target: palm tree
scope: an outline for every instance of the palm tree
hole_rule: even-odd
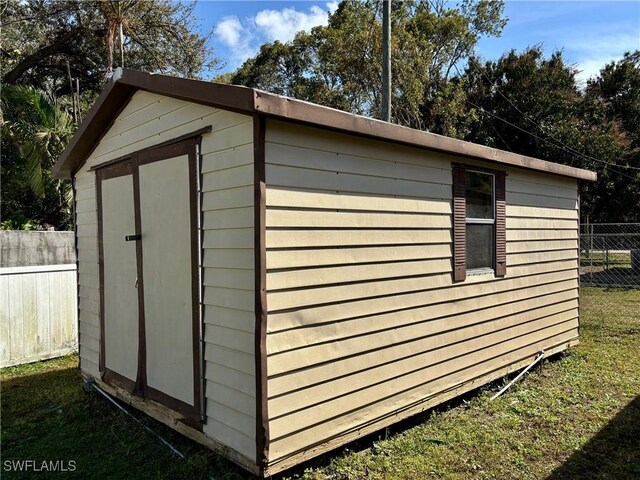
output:
[[[55,98],[43,91],[30,86],[20,85],[7,85],[2,88],[1,95],[0,125],[2,130],[2,136],[13,144],[19,154],[19,158],[12,160],[22,164],[28,178],[28,184],[33,194],[42,200],[47,196],[55,195],[55,199],[49,198],[61,208],[70,211],[72,194],[69,182],[55,179],[51,175],[50,171],[53,164],[69,142],[76,128],[71,117]]]
[[[108,53],[107,64],[107,73],[113,72],[113,61],[114,45],[117,37],[119,37],[120,61],[120,66],[124,68],[124,39],[123,32],[125,29],[129,30],[130,22],[128,16],[129,11],[138,3],[137,0],[101,0],[99,4],[99,8],[106,21],[105,38]]]

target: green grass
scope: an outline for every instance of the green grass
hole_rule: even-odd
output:
[[[600,251],[591,252],[585,251],[581,252],[580,261],[588,263],[592,261],[595,264],[601,264],[607,261],[612,264],[625,265],[629,267],[631,266],[631,252],[628,250],[622,252],[618,251],[610,252],[606,254]]]
[[[583,271],[590,268],[595,270],[599,270],[605,268],[622,268],[631,269],[631,255],[629,251],[624,252],[626,253],[617,253],[609,252],[609,254],[605,254],[602,252],[582,252],[580,256],[580,264]]]
[[[69,356],[60,359],[4,369],[1,373],[2,383],[2,467],[1,479],[62,478],[93,479],[147,479],[170,478],[206,479],[213,476],[218,479],[237,479],[250,477],[243,470],[161,424],[137,412],[133,414],[155,430],[186,455],[187,460],[182,460],[130,418],[94,392],[86,393],[83,389],[76,356]],[[29,473],[7,472],[4,468],[6,460],[28,460],[40,462],[47,460],[75,461],[75,471],[64,473]]]
[[[640,479],[640,292],[583,288],[581,304],[582,324],[580,345],[528,375],[499,399],[490,401],[500,382],[405,422],[398,426],[320,458],[296,470],[284,473],[286,477],[310,479],[471,479]],[[133,412],[187,455],[187,460],[179,459],[141,427],[94,393],[84,393],[77,368],[77,356],[2,370],[2,459],[75,460],[76,472],[63,474],[37,474],[37,478],[191,478],[235,479],[249,477],[242,470],[200,446],[139,413]],[[3,471],[2,478],[34,478],[16,474]]]

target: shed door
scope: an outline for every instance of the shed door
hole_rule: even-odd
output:
[[[102,213],[101,217],[102,287],[103,301],[102,320],[103,334],[101,361],[106,378],[121,387],[131,391],[137,379],[138,369],[139,337],[138,298],[136,286],[137,276],[136,242],[125,242],[125,236],[135,233],[134,198],[133,176],[130,163],[105,171],[99,184]]]
[[[136,154],[122,163],[99,169],[100,229],[102,255],[101,272],[103,279],[103,325],[104,379],[169,407],[196,421],[200,420],[200,349],[198,239],[196,180],[196,138],[164,147],[150,149]]]
[[[189,156],[183,155],[157,160],[158,156],[152,155],[140,159],[139,173],[141,229],[142,241],[146,348],[146,380],[149,398],[170,403],[172,398],[193,407],[195,399],[195,389],[200,372],[194,370],[199,363],[193,359],[196,354],[194,342],[199,338],[199,332],[195,332],[194,309],[198,301],[193,281],[198,276],[192,265],[192,242],[197,233],[192,228],[192,203]],[[153,163],[141,163],[148,160]]]

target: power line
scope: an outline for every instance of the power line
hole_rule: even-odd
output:
[[[586,159],[598,162],[608,166],[611,170],[620,175],[633,180],[636,180],[636,178],[620,171],[616,168],[628,168],[640,170],[640,168],[629,166],[615,164],[583,154],[573,149],[554,137],[556,144],[531,132],[493,113],[486,110],[482,107],[475,104],[466,98],[465,101],[474,107],[489,115],[551,146],[571,154],[580,156]],[[522,115],[526,117],[526,113],[522,112],[509,100],[500,92],[498,87],[492,82],[492,86]],[[454,67],[460,78],[462,78],[462,75],[455,64]],[[491,84],[491,80],[485,76],[485,77]],[[552,136],[545,132],[543,132],[547,135]],[[533,124],[533,120],[529,119]],[[539,126],[538,126],[541,130],[543,129]]]
[[[585,154],[567,145],[547,131],[539,124],[527,114],[518,108],[518,106],[502,92],[496,84],[496,81],[492,81],[484,72],[481,72],[485,79],[490,82],[495,91],[501,95],[512,107],[526,119],[546,135],[565,148],[570,153],[578,155],[585,159],[603,163],[609,166],[614,166],[618,168],[627,168],[635,170],[640,170],[640,168],[628,165],[620,165],[611,163]]]
[[[615,169],[622,168],[640,171],[640,167],[636,167],[629,165],[620,165],[602,160],[585,154],[569,146],[548,132],[532,118],[522,111],[505,95],[500,90],[496,84],[496,82],[491,80],[484,72],[479,71],[492,86],[517,112],[541,131],[545,136],[549,137],[556,142],[554,143],[508,121],[491,112],[487,111],[483,108],[474,104],[467,99],[465,101],[484,112],[509,125],[555,148],[570,154],[579,156],[584,159],[600,163],[607,166],[616,173],[630,179],[635,180],[637,178]],[[450,65],[456,70],[459,77],[463,78],[455,62]],[[494,130],[508,148],[510,148],[495,128]],[[463,79],[468,82],[468,77]]]
[[[563,150],[567,153],[572,153],[562,147],[565,145],[558,145],[547,140],[527,130],[504,119],[493,113],[486,110],[482,107],[477,105],[470,101],[469,99],[464,100],[472,106],[489,115],[507,124],[512,127],[517,129],[541,141],[546,143],[551,146]],[[629,179],[636,180],[636,178],[632,176],[622,172],[615,169],[618,166],[601,160],[597,160],[606,165],[610,168],[616,173]]]
[[[640,167],[636,167],[629,165],[617,165],[582,153],[569,146],[546,131],[534,120],[525,113],[520,110],[511,100],[502,93],[494,81],[491,80],[484,72],[479,71],[485,78],[495,89],[514,109],[535,126],[545,135],[552,138],[557,144],[552,143],[546,139],[540,137],[525,129],[515,125],[496,115],[483,109],[482,107],[474,106],[502,121],[546,143],[551,146],[571,154],[580,156],[585,159],[601,163],[616,171],[615,168],[625,168],[640,171]],[[456,71],[459,77],[463,78],[455,61],[451,65]],[[635,181],[635,178],[619,171],[616,172]],[[508,147],[506,143],[494,128],[497,134]],[[448,25],[448,31],[450,32],[452,27]],[[464,78],[465,83],[469,78]]]

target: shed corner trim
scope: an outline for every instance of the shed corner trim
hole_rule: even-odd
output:
[[[262,475],[267,470],[269,455],[269,423],[267,395],[268,382],[267,375],[267,352],[266,343],[267,321],[266,257],[266,191],[265,168],[265,140],[266,120],[263,114],[253,114],[254,169],[254,261],[255,287],[254,291],[255,299],[255,355],[256,407],[256,463]]]

